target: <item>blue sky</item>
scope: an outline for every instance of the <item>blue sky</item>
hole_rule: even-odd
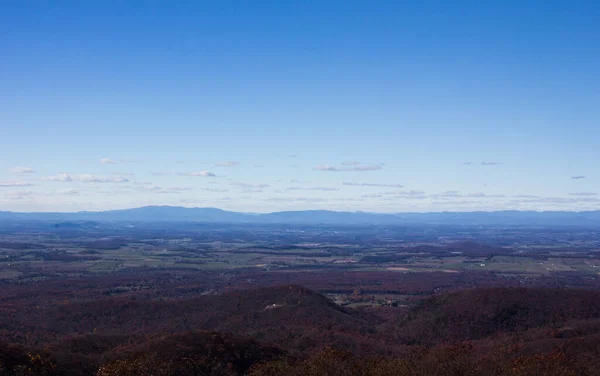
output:
[[[375,212],[502,210],[600,210],[600,2],[594,1],[177,1],[30,1],[4,1],[0,5],[0,150],[0,210],[31,211],[99,210],[150,205],[210,206],[234,210],[259,212],[298,209],[362,210]]]

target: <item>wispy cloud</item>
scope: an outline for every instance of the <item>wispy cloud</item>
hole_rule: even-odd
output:
[[[239,162],[235,161],[225,161],[223,162],[219,162],[214,164],[215,167],[231,167],[235,166],[239,164]]]
[[[70,182],[93,183],[124,183],[129,182],[129,179],[119,176],[113,176],[105,177],[88,174],[70,175],[66,173],[59,173],[61,174],[46,177],[42,178],[42,180],[58,182]]]
[[[267,199],[267,201],[288,202],[325,202],[329,200],[321,198],[303,197],[272,197]]]
[[[61,182],[69,182],[73,181],[73,179],[69,174],[65,173],[59,173],[58,175],[50,176],[42,178],[42,180],[52,181]]]
[[[539,198],[524,199],[516,200],[512,200],[511,203],[539,203],[562,204],[590,203],[596,203],[600,202],[600,199],[595,197],[537,197]]]
[[[364,194],[366,195],[361,195],[362,198],[379,198],[384,197],[380,194]]]
[[[198,172],[178,172],[177,175],[182,176],[202,177],[213,177],[217,176],[213,173],[208,171],[200,171]]]
[[[459,191],[445,191],[437,194],[431,195],[432,198],[501,198],[506,197],[505,195],[495,194],[487,194],[482,192],[478,192],[466,193],[464,194]]]
[[[124,183],[129,182],[129,179],[122,177],[114,176],[116,177],[107,177],[97,176],[89,174],[81,174],[74,177],[75,180],[85,183]]]
[[[320,171],[340,171],[345,170],[331,165],[318,165],[314,167],[313,170]],[[347,168],[346,170],[348,170]]]
[[[100,163],[103,164],[117,164],[117,161],[107,158],[102,158],[101,160],[100,158]]]
[[[395,199],[412,199],[419,200],[428,198],[428,196],[425,191],[419,190],[407,190],[405,191],[394,191],[384,192],[382,193],[386,195],[390,195]]]
[[[446,191],[433,195],[435,197],[443,198],[447,198],[462,197],[461,192],[459,191],[454,191],[450,190],[452,191]]]
[[[379,170],[383,168],[383,164],[371,164],[369,165],[361,165],[355,166],[350,169],[353,171],[366,171]]]
[[[228,189],[212,188],[202,188],[201,190],[206,192],[210,192],[219,193],[229,192],[229,190]]]
[[[403,188],[404,186],[400,184],[393,184],[373,183],[365,183],[347,182],[343,182],[343,185],[347,186],[351,186],[372,187],[378,187],[399,188]]]
[[[360,165],[360,162],[356,161],[346,161],[342,162],[342,165],[347,166],[351,166]]]
[[[14,191],[12,192],[8,192],[3,195],[4,198],[10,200],[24,200],[33,198],[34,192],[30,191]]]
[[[339,189],[340,188],[328,187],[290,187],[285,189],[285,190],[290,191],[338,191]]]
[[[485,166],[494,166],[501,165],[504,163],[502,162],[489,161],[485,161],[480,163],[482,164],[480,165]]]
[[[17,166],[18,167],[13,167],[11,170],[12,173],[19,174],[26,174],[35,173],[35,171],[34,169],[29,167]]]
[[[468,161],[466,162],[464,162],[463,165],[467,165],[468,166],[472,165],[472,162]]]
[[[190,159],[188,160],[177,160],[176,159],[175,164],[211,164],[207,162],[202,160],[196,159]]]
[[[14,191],[5,193],[5,197],[9,198],[10,199],[21,199],[27,196],[30,196],[34,194],[34,192],[27,190],[29,191]]]
[[[203,199],[191,198],[185,198],[178,201],[183,204],[197,204],[206,202],[208,200]]]
[[[385,192],[383,193],[389,195],[402,196],[416,196],[425,195],[426,192],[421,190],[410,190],[406,191],[393,191]]]
[[[0,187],[25,187],[32,186],[35,185],[28,182],[20,180],[16,181],[0,181]]]
[[[246,188],[266,188],[270,186],[267,184],[255,184],[240,182],[231,182],[230,185],[235,186]]]
[[[475,192],[471,193],[467,193],[464,197],[477,198],[502,198],[506,197],[505,195],[497,194],[488,194],[480,192]]]
[[[138,189],[145,191],[160,194],[178,194],[185,191],[189,191],[193,189],[194,188],[186,187],[181,187],[173,186],[165,188],[155,185],[151,184],[151,185],[141,187]]]
[[[573,192],[575,193],[571,193],[568,195],[575,196],[595,196],[599,195],[597,193],[589,192]]]
[[[261,193],[265,191],[261,188],[244,188],[242,191],[242,193]]]
[[[586,176],[583,176],[580,175],[576,176],[572,176],[571,179],[576,180],[582,179],[586,179]]]
[[[120,176],[128,176],[130,177],[135,176],[135,173],[129,172],[112,172],[111,175]]]
[[[383,164],[362,164],[351,166],[344,166],[340,167],[326,164],[327,165],[318,165],[313,168],[313,170],[320,171],[340,172],[341,171],[367,171],[380,170],[383,168]]]
[[[363,198],[333,198],[332,201],[345,202],[354,202],[367,201]]]
[[[67,189],[65,190],[64,190],[57,192],[61,195],[75,196],[80,194],[81,192],[80,190],[74,189]]]

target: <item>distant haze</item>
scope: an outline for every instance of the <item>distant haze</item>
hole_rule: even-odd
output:
[[[285,224],[308,225],[328,224],[335,225],[400,225],[423,224],[456,225],[520,225],[543,226],[600,226],[600,211],[576,212],[529,212],[519,211],[483,212],[452,212],[383,214],[359,212],[310,211],[293,211],[258,214],[232,212],[214,208],[190,208],[163,206],[148,206],[131,209],[97,212],[57,213],[26,213],[0,212],[0,220],[78,221],[182,222],[193,221],[209,223]]]

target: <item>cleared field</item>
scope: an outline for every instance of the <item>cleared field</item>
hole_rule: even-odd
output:
[[[11,279],[16,278],[22,275],[22,273],[18,271],[14,270],[6,269],[0,269],[0,279]]]

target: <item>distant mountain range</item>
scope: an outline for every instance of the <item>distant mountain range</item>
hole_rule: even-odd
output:
[[[600,225],[600,211],[571,212],[563,211],[548,211],[544,212],[524,211],[464,212],[399,213],[391,214],[360,212],[347,212],[320,210],[287,211],[259,214],[234,212],[213,208],[191,208],[168,206],[147,206],[138,208],[97,212],[86,211],[70,213],[24,213],[0,211],[0,220],[76,221],[130,221],[161,222],[192,221],[210,223],[295,224],[309,225],[322,224],[357,225],[396,225],[419,224],[446,225],[533,225],[538,226],[559,225],[596,226]]]

